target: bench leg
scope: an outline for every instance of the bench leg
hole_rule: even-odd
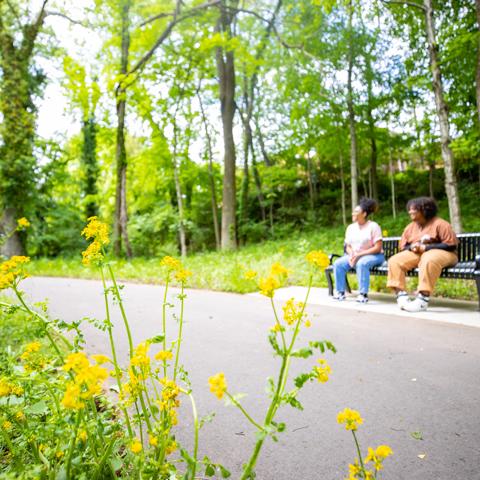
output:
[[[331,270],[325,270],[325,272],[328,288],[328,294],[329,296],[333,296],[333,287],[332,274]]]
[[[480,279],[478,276],[475,280],[476,282],[477,292],[479,304],[479,312],[480,310]]]
[[[348,293],[351,293],[351,288],[348,281],[348,274],[346,277],[346,289]]]

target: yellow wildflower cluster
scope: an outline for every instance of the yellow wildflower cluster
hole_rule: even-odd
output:
[[[121,401],[125,401],[126,406],[131,405],[138,397],[143,389],[143,387],[139,377],[135,374],[132,368],[129,368],[128,375],[129,373],[129,381],[123,384],[123,390],[119,397]]]
[[[227,389],[227,385],[225,377],[223,372],[222,372],[210,377],[208,380],[210,387],[210,391],[217,396],[218,399],[222,399]]]
[[[102,222],[95,216],[88,218],[88,223],[81,233],[88,240],[93,238],[93,241],[82,254],[82,263],[85,265],[96,264],[100,263],[104,256],[102,248],[109,243],[108,226]]]
[[[164,361],[169,360],[173,358],[173,354],[171,351],[167,350],[161,350],[155,355],[155,359],[160,361]]]
[[[294,298],[290,298],[285,304],[282,308],[284,313],[284,320],[287,325],[293,325],[297,323],[304,316],[304,312],[303,312],[305,305],[303,302],[297,302],[296,304]]]
[[[278,262],[277,262],[272,265],[269,277],[259,279],[259,284],[260,294],[261,294],[270,298],[273,298],[275,290],[279,288],[284,281],[286,280],[290,272],[290,271],[283,266]]]
[[[345,424],[345,430],[357,431],[359,425],[363,424],[363,420],[360,415],[359,412],[348,408],[345,408],[343,411],[338,413],[337,418],[337,422],[340,424]]]
[[[192,275],[192,272],[184,268],[180,260],[170,256],[166,256],[161,259],[160,265],[167,268],[168,274],[175,272],[175,279],[183,284],[186,283],[187,279]]]
[[[382,470],[383,466],[383,460],[394,453],[389,446],[385,445],[381,445],[376,449],[368,448],[368,454],[365,459],[365,463],[372,462],[376,471]]]
[[[11,430],[13,425],[12,424],[10,421],[6,420],[2,423],[2,428],[7,431]]]
[[[170,256],[167,256],[163,257],[160,263],[161,266],[165,266],[168,270],[172,271],[176,271],[181,269],[182,267],[180,260]]]
[[[176,442],[172,439],[170,439],[165,449],[166,455],[169,455],[173,453],[177,450],[178,446]]]
[[[147,342],[142,342],[135,348],[135,352],[130,361],[131,366],[140,368],[141,372],[141,377],[144,381],[146,379],[150,371],[150,357],[148,356],[148,352],[151,345]]]
[[[317,362],[318,364],[319,362],[319,366],[315,366],[313,369],[315,375],[318,381],[322,383],[326,383],[329,379],[329,375],[331,374],[331,368],[328,364],[325,359],[318,359]]]
[[[24,367],[26,371],[38,371],[43,369],[45,365],[45,362],[43,357],[37,354],[41,347],[41,342],[35,341],[26,345],[24,352],[20,355],[20,359],[24,362]]]
[[[280,287],[280,283],[275,277],[271,276],[268,276],[270,277],[260,279],[259,283],[260,293],[261,294],[267,297],[272,298],[273,298],[275,290]]]
[[[257,272],[253,270],[247,270],[244,274],[244,278],[247,280],[252,280],[257,276]]]
[[[323,252],[319,250],[317,251],[313,251],[309,252],[306,256],[306,260],[313,265],[321,269],[325,269],[329,266],[330,262],[328,255]]]
[[[15,384],[11,382],[5,377],[1,377],[0,380],[0,397],[2,397],[11,395],[20,396],[22,395],[24,391],[22,387]]]
[[[101,365],[105,363],[113,363],[111,359],[107,356],[102,354],[94,354],[90,357],[99,365]]]
[[[175,381],[165,377],[159,381],[163,386],[161,394],[162,400],[158,403],[161,410],[163,412],[168,416],[171,425],[176,425],[178,422],[177,413],[176,409],[180,406],[180,401],[178,397],[180,390],[179,386],[175,382]]]
[[[91,365],[86,354],[83,352],[69,354],[63,369],[67,372],[73,372],[75,375],[74,380],[67,383],[66,391],[62,400],[62,404],[65,408],[77,410],[83,408],[85,405],[83,401],[101,393],[101,386],[103,382],[108,376],[108,371],[97,365]]]
[[[27,218],[23,217],[17,220],[17,230],[22,230],[28,228],[30,225],[30,223]]]
[[[10,288],[16,283],[17,279],[21,280],[27,277],[28,275],[24,269],[24,265],[30,261],[30,258],[25,256],[12,256],[10,259],[4,262],[0,266],[0,290]]]

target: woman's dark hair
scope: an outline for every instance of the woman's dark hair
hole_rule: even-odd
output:
[[[436,216],[438,209],[436,202],[433,198],[429,197],[420,197],[418,198],[412,199],[407,202],[407,212],[412,208],[422,213],[426,220],[429,220]]]
[[[375,200],[370,198],[362,197],[359,202],[359,206],[362,210],[368,216],[373,213],[375,213],[378,209],[378,204]]]

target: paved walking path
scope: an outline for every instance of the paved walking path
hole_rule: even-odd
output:
[[[258,462],[258,480],[338,480],[347,477],[347,464],[355,459],[355,451],[351,436],[336,423],[336,413],[347,406],[359,410],[366,421],[358,433],[363,447],[389,444],[395,455],[386,461],[382,480],[479,480],[480,436],[480,328],[427,319],[425,315],[399,314],[391,300],[387,311],[379,299],[365,307],[350,301],[335,305],[322,292],[314,290],[308,310],[313,326],[301,332],[300,343],[327,338],[337,346],[338,354],[326,356],[332,367],[332,379],[326,384],[313,383],[306,385],[299,397],[305,409],[303,413],[286,406],[279,411],[277,420],[287,422],[287,431],[281,434],[277,445],[268,440]],[[200,453],[230,468],[236,480],[241,466],[248,458],[255,440],[254,433],[238,410],[223,405],[208,391],[207,378],[218,371],[225,372],[230,391],[249,394],[241,402],[261,422],[268,406],[264,390],[267,376],[276,376],[280,362],[273,357],[266,337],[273,320],[269,299],[254,295],[241,295],[195,290],[189,290],[186,305],[183,362],[189,373],[201,416],[215,411],[215,419],[202,428]],[[48,278],[31,278],[24,282],[23,288],[34,301],[49,297],[52,316],[71,321],[87,316],[104,319],[102,285],[96,281]],[[123,293],[135,343],[161,332],[162,286],[126,284]],[[106,335],[87,324],[86,330],[87,348],[90,352],[109,353]],[[192,442],[192,422],[186,404],[180,418],[178,437],[188,447]],[[127,344],[120,317],[115,309],[114,319],[115,333],[123,359],[127,358]],[[310,370],[315,360],[296,359],[292,364],[292,375]],[[471,310],[460,323],[475,325],[479,313]],[[277,300],[290,298],[298,289],[277,291]],[[172,290],[170,299],[173,303],[178,290]],[[170,319],[168,327],[170,331],[177,325]],[[434,307],[432,313],[442,314]]]

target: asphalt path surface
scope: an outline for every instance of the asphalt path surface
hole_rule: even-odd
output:
[[[299,345],[312,340],[329,339],[337,348],[339,353],[325,355],[332,368],[331,380],[326,384],[308,383],[299,395],[304,411],[282,406],[275,419],[287,423],[287,430],[279,436],[278,443],[266,440],[257,465],[257,478],[261,480],[283,480],[302,479],[339,480],[348,476],[348,464],[357,456],[351,434],[336,422],[337,413],[347,407],[358,410],[365,420],[358,433],[365,455],[367,446],[390,445],[395,454],[386,460],[381,478],[388,480],[480,480],[480,329],[425,320],[321,306],[309,306],[307,310],[313,325],[301,332]],[[209,392],[208,377],[220,371],[224,372],[231,392],[248,394],[241,402],[257,421],[262,422],[268,403],[265,389],[267,377],[277,375],[280,361],[273,356],[267,340],[268,330],[274,323],[269,299],[251,296],[195,290],[189,290],[186,302],[182,362],[189,373],[200,416],[215,412],[214,420],[203,427],[200,434],[200,457],[206,455],[230,469],[235,480],[248,459],[255,441],[253,428],[235,407],[226,407]],[[95,281],[49,278],[30,278],[22,284],[32,302],[48,298],[52,316],[71,321],[87,317],[105,318],[101,283]],[[126,284],[122,291],[135,343],[161,333],[162,286]],[[110,354],[106,335],[86,324],[85,332],[88,352]],[[178,427],[178,439],[188,447],[192,445],[192,421],[185,398]],[[118,348],[123,359],[127,359],[128,345],[118,308],[113,307],[113,319]],[[290,378],[303,371],[310,371],[316,357],[307,360],[297,359],[292,363]],[[176,327],[171,308],[167,329],[172,333]],[[171,290],[170,301],[177,303],[178,290]]]

